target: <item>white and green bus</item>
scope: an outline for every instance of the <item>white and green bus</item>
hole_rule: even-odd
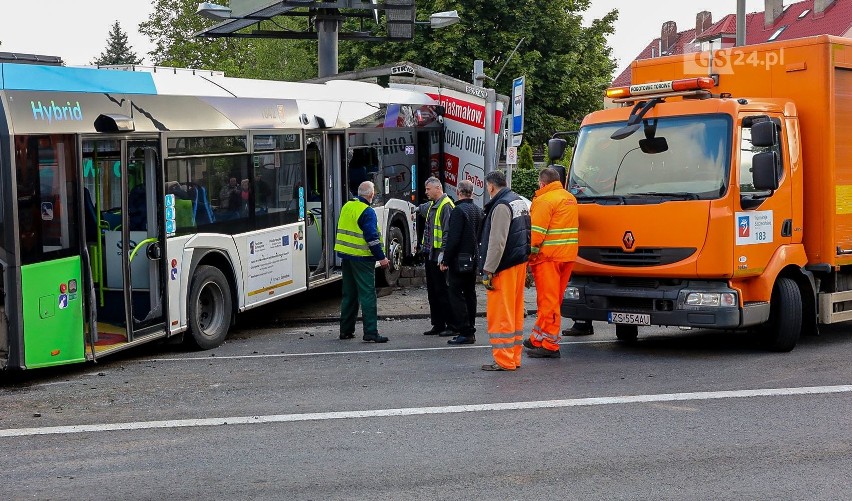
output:
[[[392,283],[403,261],[415,253],[417,234],[410,207],[422,198],[422,186],[432,166],[441,165],[443,138],[439,102],[424,93],[347,80],[315,84],[232,79],[219,73],[161,68],[122,70],[11,63],[1,63],[0,68],[0,261],[2,268],[2,314],[0,320],[0,367],[22,369],[88,361],[142,343],[178,336],[204,350],[222,343],[237,313],[340,279],[340,263],[332,249],[339,210],[363,180],[372,180],[378,189],[374,203],[392,267],[378,276]]]

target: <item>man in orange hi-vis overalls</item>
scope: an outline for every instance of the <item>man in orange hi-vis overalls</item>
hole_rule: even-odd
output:
[[[537,295],[537,320],[530,337],[523,342],[529,356],[533,358],[560,358],[559,346],[561,326],[561,318],[560,307],[578,251],[578,213],[576,198],[561,185],[559,173],[549,166],[541,171],[539,177],[540,189],[536,191],[530,210],[531,220],[531,254],[529,262],[535,283]]]
[[[495,362],[481,366],[483,371],[513,371],[521,366],[524,312],[524,290],[527,262],[530,252],[530,216],[526,202],[508,188],[504,174],[498,170],[487,174],[485,178],[487,190],[491,199],[485,206],[485,215],[479,247],[479,266],[487,292],[487,328]]]

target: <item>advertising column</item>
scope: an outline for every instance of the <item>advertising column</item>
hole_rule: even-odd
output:
[[[425,93],[440,103],[445,108],[444,123],[444,159],[445,191],[456,200],[456,187],[459,180],[468,179],[475,185],[474,199],[478,205],[482,206],[485,184],[484,180],[485,174],[485,89],[470,85],[472,92],[479,90],[484,91],[480,96],[427,86],[397,84],[393,86],[414,90]],[[503,116],[503,103],[496,102],[493,132],[496,146],[500,126]],[[436,154],[431,165],[436,166],[438,158]],[[496,150],[491,154],[496,155]],[[432,173],[437,176],[437,171]]]

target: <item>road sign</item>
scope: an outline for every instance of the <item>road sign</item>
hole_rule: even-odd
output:
[[[473,85],[465,85],[465,91],[466,93],[483,99],[487,99],[488,93],[485,88]]]
[[[391,75],[409,74],[413,75],[417,74],[412,66],[407,64],[395,66],[391,67]]]
[[[512,144],[516,146],[520,145],[523,133],[524,121],[524,101],[525,77],[520,77],[513,80],[512,91]]]
[[[515,146],[511,146],[507,148],[506,163],[512,165],[517,165],[517,160],[518,148]]]

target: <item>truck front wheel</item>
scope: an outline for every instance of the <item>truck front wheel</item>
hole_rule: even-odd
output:
[[[763,339],[766,348],[771,351],[782,352],[789,352],[794,348],[800,336],[802,328],[802,298],[800,289],[794,280],[784,277],[780,277],[775,284],[771,297],[769,322],[764,326]]]
[[[627,343],[635,343],[638,337],[638,326],[632,325],[617,324],[615,327],[616,336],[618,340]]]

